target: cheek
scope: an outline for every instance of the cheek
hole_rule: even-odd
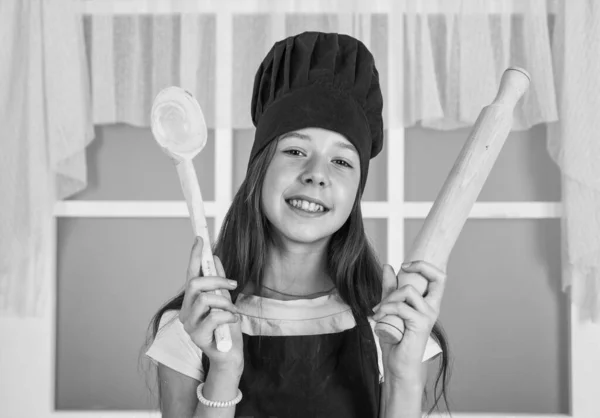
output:
[[[345,197],[345,207],[348,214],[350,213],[354,205],[356,196],[356,190],[351,190]]]
[[[336,191],[337,199],[336,199],[340,204],[339,208],[344,215],[349,215],[351,211],[355,201],[359,185],[358,184],[358,180],[354,181],[347,181],[343,183],[343,187],[338,187]]]
[[[346,181],[344,189],[344,192],[351,207],[353,205],[358,193],[358,191],[360,184],[360,175],[356,175]]]
[[[264,211],[269,215],[272,209],[273,205],[273,197],[275,194],[275,188],[276,186],[274,182],[274,177],[267,175],[264,180],[262,190],[261,196],[262,204]]]
[[[289,183],[288,179],[289,175],[283,170],[278,169],[277,165],[275,164],[268,169],[263,182],[262,193],[262,201],[264,209],[268,211],[272,210],[281,198],[285,189]]]
[[[272,191],[278,192],[281,195],[295,180],[299,174],[299,167],[293,165],[287,164],[279,158],[274,158],[274,159],[268,169],[265,178],[265,183],[268,183]]]

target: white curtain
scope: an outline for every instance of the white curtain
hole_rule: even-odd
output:
[[[417,124],[438,129],[452,129],[473,124],[483,107],[494,98],[502,72],[509,66],[523,66],[532,76],[532,85],[516,109],[514,130],[528,129],[536,124],[557,122],[556,84],[561,101],[560,115],[574,122],[558,124],[560,135],[550,138],[549,150],[563,171],[564,186],[566,260],[565,285],[579,278],[586,283],[585,291],[598,299],[598,261],[590,253],[598,254],[597,228],[599,220],[598,173],[594,177],[592,156],[600,155],[592,140],[575,145],[582,132],[592,135],[596,121],[568,105],[582,100],[592,108],[599,95],[594,93],[595,83],[576,84],[585,78],[578,62],[585,62],[587,71],[593,70],[591,58],[596,46],[580,47],[598,24],[598,12],[586,1],[567,11],[566,0],[555,1],[417,0],[328,1],[256,0],[250,3],[259,11],[234,12],[232,26],[232,99],[231,118],[216,118],[216,84],[219,7],[232,13],[230,1],[181,2],[164,0],[137,2],[65,0],[49,2],[11,0],[0,3],[0,62],[11,63],[0,68],[0,106],[0,122],[12,129],[9,141],[1,141],[0,157],[3,163],[0,193],[11,198],[0,218],[0,274],[0,290],[3,310],[32,314],[43,285],[34,271],[39,253],[34,239],[48,222],[52,201],[72,195],[86,186],[84,149],[92,137],[90,116],[95,124],[125,123],[147,127],[153,97],[165,86],[178,85],[190,90],[200,101],[209,128],[243,129],[252,127],[249,111],[254,74],[261,60],[275,41],[306,30],[332,31],[350,34],[362,40],[373,52],[381,77],[385,103],[389,103],[391,93],[404,111],[392,113],[385,106],[385,127],[409,127]],[[562,30],[553,53],[550,35],[555,21],[548,4],[558,10],[557,28]],[[43,198],[47,179],[56,177],[58,192]],[[402,77],[403,90],[389,92],[387,88],[390,79]],[[388,28],[402,22],[403,31],[396,38],[388,38]],[[18,163],[4,162],[11,155],[18,155]],[[565,65],[555,78],[556,63]],[[389,73],[390,64],[402,72]],[[311,13],[302,10],[310,3]],[[382,13],[382,5],[392,9]],[[82,15],[77,6],[84,4]]]
[[[49,241],[54,203],[84,188],[86,183],[85,147],[92,138],[91,105],[85,60],[82,25],[76,2],[68,0],[3,0],[0,5],[0,194],[2,203],[0,214],[0,313],[5,316],[20,316],[41,315],[47,298],[50,283],[48,271]]]
[[[591,320],[600,324],[600,104],[600,3],[590,1],[575,1],[568,4],[564,1],[559,4],[554,41],[554,52],[560,121],[549,126],[548,147],[550,154],[562,170],[563,215],[562,222],[563,271],[562,276],[564,291],[574,283],[579,282],[572,293],[572,300],[579,307],[580,320]]]
[[[373,52],[382,80],[385,103],[388,99],[387,80],[402,74],[387,74],[389,60],[400,60],[396,68],[404,68],[404,91],[394,92],[404,104],[404,114],[385,114],[386,127],[412,126],[418,123],[440,129],[451,129],[472,124],[483,107],[494,99],[502,72],[509,66],[522,66],[531,74],[533,82],[515,116],[515,129],[520,130],[557,119],[546,0],[506,1],[500,3],[481,0],[446,1],[412,0],[407,2],[393,1],[390,15],[365,12],[367,2],[353,1],[339,2],[339,11],[330,14],[331,2],[313,2],[313,13],[269,13],[267,7],[260,14],[241,13],[234,15],[233,32],[232,126],[219,126],[215,116],[215,89],[217,28],[215,14],[185,13],[135,15],[102,13],[85,17],[86,40],[92,74],[94,122],[99,124],[122,122],[138,126],[148,126],[152,100],[161,88],[172,85],[179,85],[191,91],[198,99],[204,111],[209,128],[252,128],[249,109],[254,75],[263,57],[274,43],[284,37],[308,30],[332,31],[350,34],[362,40]],[[402,19],[404,24],[403,43],[401,39],[388,39],[388,26]],[[269,6],[274,1],[262,0],[254,3]],[[394,54],[388,54],[387,43],[393,43]],[[319,6],[328,12],[318,13]],[[443,12],[432,13],[434,7]]]

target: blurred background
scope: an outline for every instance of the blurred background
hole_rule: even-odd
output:
[[[600,361],[593,355],[600,347],[600,184],[598,131],[600,51],[600,10],[590,1],[567,1],[385,0],[354,1],[230,0],[210,1],[142,0],[6,0],[0,3],[0,209],[0,400],[7,417],[103,416],[124,418],[158,416],[155,371],[143,354],[151,318],[161,305],[183,289],[193,234],[175,168],[151,136],[149,116],[153,99],[161,89],[175,84],[193,93],[202,106],[210,134],[206,148],[194,159],[213,239],[245,173],[254,133],[250,115],[250,99],[256,68],[275,41],[308,30],[345,33],[361,39],[374,54],[384,95],[384,151],[372,161],[362,207],[367,231],[383,262],[399,267],[481,111],[495,97],[503,71],[510,66],[521,66],[532,75],[531,87],[515,108],[513,129],[452,252],[448,268],[449,279],[440,319],[449,339],[453,363],[449,394],[450,410],[456,416],[598,417],[592,390],[600,371]],[[428,385],[432,397],[437,364],[433,364]]]

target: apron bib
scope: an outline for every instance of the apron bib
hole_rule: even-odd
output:
[[[317,335],[287,336],[250,336],[243,333],[244,349],[244,369],[240,382],[243,398],[236,408],[235,417],[244,418],[328,418],[332,417],[357,418],[378,418],[380,387],[376,345],[372,330],[367,320],[355,318],[357,326],[341,332]],[[203,354],[204,371],[209,369],[208,358]]]

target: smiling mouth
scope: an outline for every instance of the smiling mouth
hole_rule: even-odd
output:
[[[330,210],[319,204],[314,203],[299,199],[290,199],[285,201],[292,207],[307,213],[325,213]]]

